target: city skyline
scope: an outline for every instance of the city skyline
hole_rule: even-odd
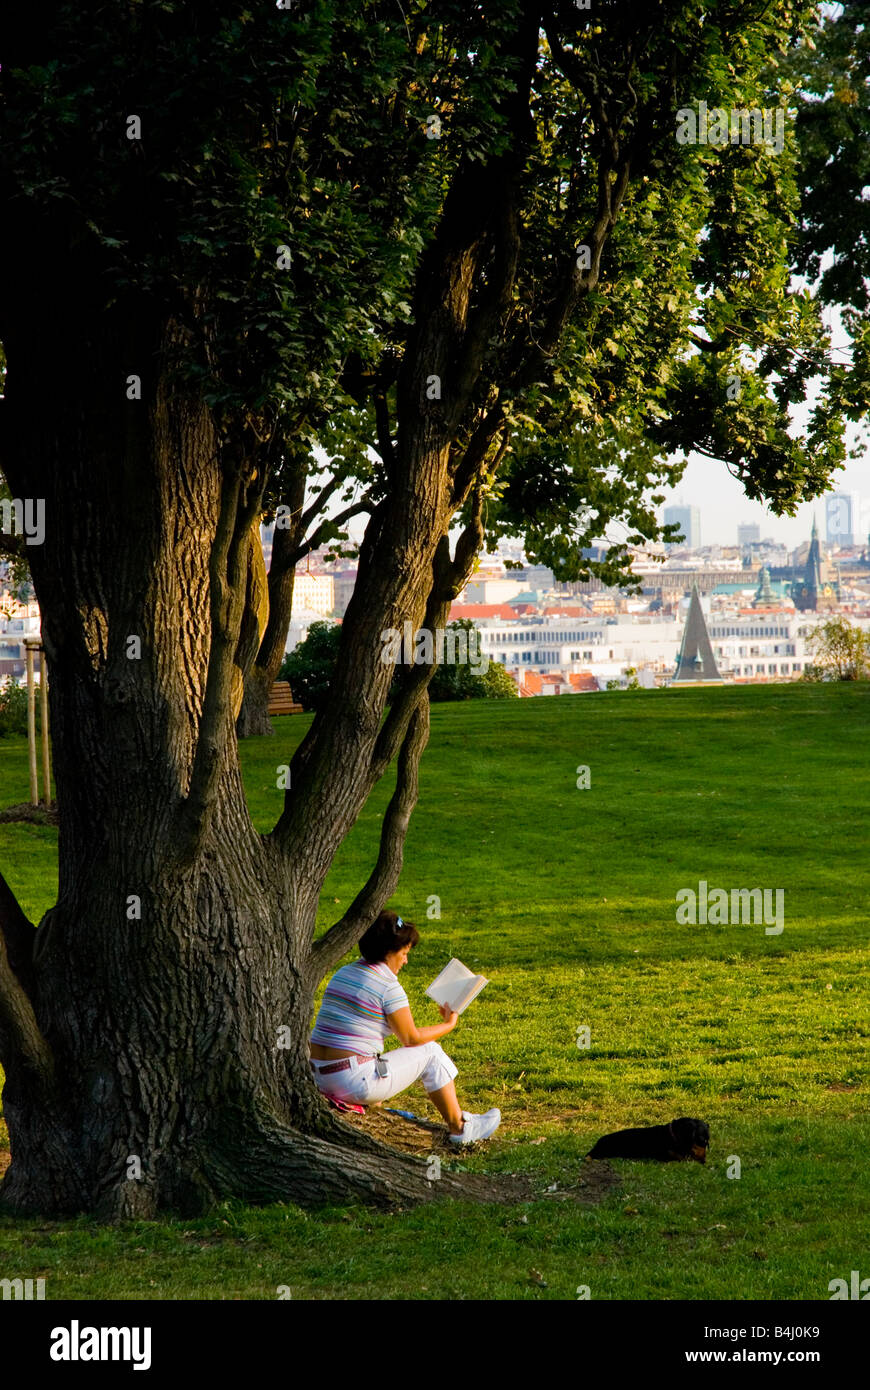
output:
[[[809,538],[814,518],[817,522],[820,536],[826,537],[825,516],[826,498],[833,493],[860,493],[863,502],[864,518],[863,534],[870,528],[870,471],[866,460],[853,459],[839,472],[829,492],[799,506],[794,517],[777,517],[764,506],[747,498],[739,481],[730,474],[724,464],[697,456],[691,457],[681,480],[674,488],[663,489],[664,502],[659,509],[660,516],[667,506],[696,506],[700,512],[702,545],[736,545],[738,525],[759,524],[762,541],[768,537],[793,549]]]

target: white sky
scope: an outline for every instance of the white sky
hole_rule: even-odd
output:
[[[794,548],[809,537],[814,514],[818,521],[820,539],[825,540],[825,496],[800,506],[794,517],[777,517],[762,505],[747,498],[740,483],[728,471],[725,464],[693,455],[677,488],[664,490],[666,505],[678,502],[696,506],[700,509],[701,545],[736,545],[738,524],[759,523],[762,539],[770,537]],[[857,492],[870,505],[870,458],[850,462],[842,471],[836,473],[832,492]],[[865,511],[866,529],[870,529],[870,519]]]

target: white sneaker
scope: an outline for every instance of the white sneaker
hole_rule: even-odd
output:
[[[468,1144],[490,1138],[495,1132],[501,1123],[501,1111],[494,1107],[484,1114],[480,1115],[462,1111],[464,1126],[461,1134],[449,1134],[450,1141],[456,1144]]]

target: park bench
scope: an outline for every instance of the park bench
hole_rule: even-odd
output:
[[[300,713],[304,711],[302,705],[294,701],[289,683],[285,681],[276,681],[273,686],[269,697],[267,713],[271,716]]]

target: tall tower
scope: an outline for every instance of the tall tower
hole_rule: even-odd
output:
[[[700,509],[696,506],[680,505],[665,506],[663,516],[664,524],[676,524],[680,526],[684,538],[683,542],[670,542],[671,547],[683,545],[690,549],[699,548],[701,543]]]

